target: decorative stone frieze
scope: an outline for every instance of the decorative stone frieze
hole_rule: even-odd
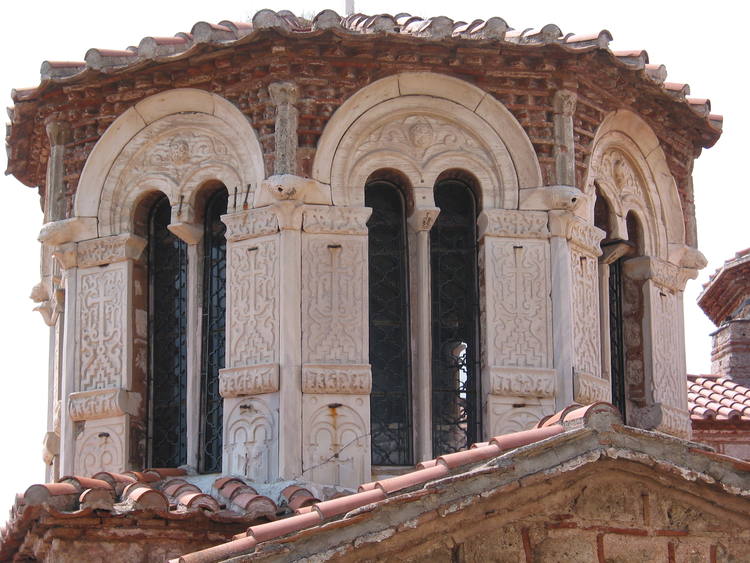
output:
[[[220,393],[224,398],[271,393],[279,390],[279,367],[277,363],[266,364],[220,369]]]
[[[663,288],[676,291],[683,291],[688,280],[693,279],[697,276],[697,271],[692,269],[683,268],[657,258],[648,256],[643,256],[626,261],[624,266],[625,274],[634,279],[641,280],[645,280],[649,279]]]
[[[372,379],[370,365],[347,365],[331,364],[321,365],[307,364],[302,367],[302,393],[333,394],[360,394],[367,395],[371,392],[372,384]]]
[[[588,404],[600,401],[610,402],[611,398],[611,390],[609,381],[599,377],[594,376],[584,373],[576,372],[574,375],[574,400],[581,404]]]
[[[76,421],[101,419],[128,414],[136,414],[141,400],[140,395],[121,388],[111,388],[80,392],[70,394],[68,400],[68,411],[72,420]]]
[[[234,242],[246,239],[275,233],[279,231],[279,226],[277,214],[269,207],[260,208],[223,215],[221,218],[227,228],[225,238],[230,242]]]
[[[555,392],[555,369],[549,369],[514,367],[494,367],[489,369],[491,374],[491,386],[490,393],[494,395],[524,397],[553,397]]]
[[[124,234],[89,240],[78,243],[77,254],[77,263],[79,268],[86,268],[130,260],[138,260],[147,244],[146,240],[138,236],[126,233]]]
[[[478,219],[479,237],[490,236],[516,238],[548,238],[550,234],[548,228],[548,215],[544,212],[509,210],[497,209],[488,209],[481,212]]]
[[[367,235],[367,222],[372,212],[371,208],[357,207],[319,206],[305,206],[303,210],[303,222],[302,227],[305,232],[313,234],[340,234]]]

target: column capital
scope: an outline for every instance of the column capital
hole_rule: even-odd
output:
[[[597,256],[601,255],[600,243],[606,234],[604,231],[590,224],[584,220],[567,211],[549,211],[550,223],[550,229],[552,236],[566,238],[570,243],[574,247],[586,254],[593,256]]]
[[[407,220],[408,226],[415,232],[431,230],[440,212],[439,207],[416,207]]]
[[[348,207],[313,205],[304,205],[302,213],[302,227],[305,232],[319,234],[346,234],[363,235],[367,234],[367,222],[371,215],[373,209],[366,207]]]
[[[77,264],[79,268],[85,268],[121,262],[128,260],[139,260],[147,244],[146,239],[129,233],[121,234],[83,241],[77,244]]]
[[[51,146],[60,146],[65,144],[70,141],[70,124],[66,121],[52,119],[45,122],[45,129]]]
[[[555,92],[553,99],[554,114],[560,114],[566,117],[570,117],[574,114],[577,103],[577,94],[571,90],[561,89]]]
[[[643,256],[624,261],[624,271],[626,275],[633,279],[640,280],[650,280],[659,285],[667,289],[678,291],[683,291],[688,280],[697,278],[697,270],[689,268],[683,268],[666,261],[650,256]]]

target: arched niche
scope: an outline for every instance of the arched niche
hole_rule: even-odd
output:
[[[588,205],[579,207],[579,213],[589,220],[593,221],[596,187],[607,201],[613,215],[612,235],[621,238],[627,238],[626,217],[631,210],[638,218],[643,228],[643,249],[646,254],[668,260],[670,245],[683,246],[685,241],[685,228],[682,208],[675,181],[668,168],[665,155],[654,132],[638,115],[626,110],[620,110],[607,116],[596,132],[583,191],[589,196]]]
[[[374,82],[349,98],[330,119],[319,141],[312,173],[316,180],[331,184],[334,205],[362,205],[364,200],[364,186],[368,177],[379,168],[391,168],[405,174],[413,186],[432,186],[442,172],[448,169],[463,169],[475,175],[481,184],[482,198],[485,207],[517,208],[519,188],[537,187],[542,184],[540,168],[533,148],[524,130],[509,111],[489,94],[466,82],[447,76],[430,73],[403,73]]]
[[[228,101],[214,94],[194,89],[177,89],[151,96],[123,113],[105,132],[94,147],[83,170],[74,202],[74,216],[79,217],[97,217],[99,237],[132,230],[135,206],[143,194],[157,190],[166,194],[173,206],[183,204],[187,213],[201,186],[210,181],[221,182],[230,189],[236,186],[243,190],[246,185],[258,186],[265,176],[262,152],[256,134],[243,114]]]

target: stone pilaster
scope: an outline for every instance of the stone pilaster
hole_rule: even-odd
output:
[[[372,211],[368,208],[305,205],[302,212],[301,277],[302,399],[303,469],[304,478],[314,482],[353,487],[370,477],[370,436],[369,395],[372,387],[369,359],[367,249],[367,221]]]
[[[553,367],[551,283],[548,217],[547,212],[490,209],[482,212],[478,221],[480,238],[479,265],[483,281],[480,288],[482,339],[482,388],[485,395],[484,430],[485,437],[527,429],[545,415],[553,413],[556,379]]]
[[[686,282],[696,276],[695,270],[682,268],[653,257],[639,257],[624,262],[624,274],[631,279],[642,282],[643,314],[643,383],[646,390],[652,392],[646,394],[646,399],[653,402],[655,429],[687,439],[691,434],[691,425],[687,405],[687,390],[685,384],[685,358],[683,292]]]
[[[599,244],[605,233],[567,211],[550,211],[551,244],[554,351],[559,393],[556,397],[557,409],[573,401],[585,404],[597,401],[609,401],[611,396],[610,382],[602,378],[599,309],[598,256],[602,253]]]

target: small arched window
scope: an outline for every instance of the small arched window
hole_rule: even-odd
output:
[[[399,187],[389,181],[379,180],[368,184],[365,189],[365,203],[373,209],[368,225],[369,288],[369,345],[372,374],[371,411],[372,461],[373,465],[407,465],[412,463],[412,443],[410,363],[407,245],[404,196]]]
[[[471,187],[461,180],[450,179],[438,182],[433,193],[440,212],[430,234],[432,365],[432,448],[435,456],[467,448],[480,437],[478,316],[477,237],[476,229],[477,203]]]
[[[203,248],[202,334],[201,357],[201,426],[199,467],[203,473],[221,472],[222,459],[223,399],[219,392],[219,370],[225,366],[226,272],[226,227],[220,218],[227,212],[228,193],[226,189],[222,188],[210,196],[205,206]]]
[[[187,247],[185,243],[168,230],[171,218],[171,206],[166,196],[162,196],[154,204],[149,215],[148,256],[149,303],[149,394],[148,463],[154,467],[175,467],[187,463]]]

